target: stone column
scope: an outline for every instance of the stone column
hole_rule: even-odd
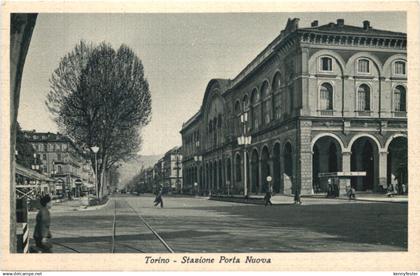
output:
[[[205,163],[204,164],[204,160],[202,164],[203,184],[203,188],[201,192],[205,192],[206,191],[207,183],[207,167]]]
[[[351,151],[343,151],[342,154],[342,171],[345,172],[350,172],[351,170]]]
[[[379,173],[378,186],[382,186],[383,190],[387,188],[387,164],[388,158],[387,160],[388,154],[388,153],[386,149],[381,149],[379,153]],[[377,189],[380,187],[375,187],[374,188],[375,191],[375,188]]]
[[[231,187],[232,189],[236,189],[235,175],[234,160],[234,152],[231,153],[230,164],[230,175]]]
[[[269,173],[268,175],[271,176],[272,180],[271,183],[267,183],[272,186],[268,186],[268,189],[272,188],[271,189],[271,191],[274,192],[274,180],[275,182],[274,175],[274,169],[273,171],[274,164],[272,156],[268,161]]]
[[[258,166],[258,179],[259,187],[257,189],[258,193],[261,193],[262,191],[263,182],[262,177],[262,162],[261,158],[259,158],[257,166]]]
[[[299,121],[298,126],[298,139],[296,157],[297,157],[296,168],[296,179],[294,179],[293,184],[296,187],[300,188],[300,192],[302,195],[307,194],[311,194],[313,189],[312,180],[312,160],[311,137],[311,133],[312,121]]]

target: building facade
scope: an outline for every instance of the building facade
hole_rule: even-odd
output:
[[[32,131],[24,131],[24,136],[32,145],[36,153],[37,171],[50,177],[56,180],[56,194],[69,194],[73,196],[80,196],[82,192],[86,191],[94,187],[94,173],[89,161],[84,158],[84,153],[67,137],[58,133],[43,133]]]
[[[169,188],[168,189],[172,192],[180,193],[183,189],[182,170],[182,156],[180,153],[180,147],[175,147],[165,153],[163,157],[163,170],[164,186]]]
[[[319,173],[362,171],[367,172],[365,177],[352,178],[352,186],[357,190],[381,192],[394,180],[408,188],[407,173],[407,60],[406,52],[407,38],[405,33],[377,30],[371,26],[369,21],[363,21],[360,27],[347,25],[340,18],[334,23],[319,26],[317,21],[312,22],[311,27],[299,28],[299,19],[289,19],[284,30],[253,60],[233,79],[213,79],[208,83],[199,111],[183,125],[181,130],[182,142],[184,185],[191,186],[197,179],[201,192],[208,193],[256,194],[268,190],[267,176],[271,176],[274,193],[290,194],[297,190],[304,194],[326,192],[328,181],[319,177]],[[242,136],[251,138],[250,144],[244,145],[237,140]]]

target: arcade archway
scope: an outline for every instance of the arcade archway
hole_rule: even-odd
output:
[[[328,178],[319,178],[319,173],[337,172],[342,170],[342,152],[341,147],[339,143],[335,138],[329,136],[325,136],[316,140],[315,144],[313,145],[312,172],[313,185],[313,189],[315,193],[326,192],[328,187]]]
[[[269,160],[270,156],[269,155],[269,151],[267,147],[264,147],[261,154],[261,165],[262,183],[262,192],[265,192],[269,190],[267,179],[266,181],[267,176],[271,175]]]
[[[260,186],[259,179],[259,156],[257,150],[254,149],[252,152],[251,161],[251,169],[252,171],[251,176],[252,174],[251,183],[251,193],[258,193],[259,187]]]
[[[292,146],[288,141],[284,146],[284,157],[285,163],[284,161],[284,166],[283,183],[284,189],[289,188],[293,190],[293,161],[294,163],[292,152]]]
[[[408,188],[408,158],[407,138],[400,136],[399,137],[393,138],[391,142],[388,147],[387,166],[388,164],[387,173],[387,184],[397,184],[397,188],[399,193],[403,193],[407,192]]]
[[[281,166],[280,157],[280,144],[276,143],[273,149],[273,192],[276,193],[283,193],[283,186],[281,180],[281,169],[280,164]]]
[[[356,177],[352,178],[351,183],[352,187],[359,191],[373,191],[377,190],[378,186],[378,180],[379,170],[378,161],[379,157],[378,152],[378,147],[376,143],[372,138],[363,136],[355,140],[351,147],[351,171],[362,171],[366,172],[366,176],[362,177]]]

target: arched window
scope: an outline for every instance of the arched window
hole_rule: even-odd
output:
[[[58,165],[58,174],[61,174],[62,173],[62,169],[61,165]]]
[[[321,57],[320,60],[320,71],[332,71],[332,58],[328,57]]]
[[[320,109],[323,110],[333,110],[333,88],[331,84],[329,83],[323,83],[320,88]]]
[[[369,73],[370,71],[370,65],[369,60],[365,59],[362,59],[358,60],[357,68],[359,69],[357,71],[360,73]]]
[[[358,111],[369,111],[371,110],[370,105],[370,89],[368,85],[364,84],[363,84],[361,85],[360,85],[357,92],[358,94]]]
[[[261,87],[261,91],[262,97],[263,99],[269,96],[269,86],[267,81],[264,81],[263,85]]]
[[[294,109],[294,88],[293,86],[289,86],[288,90],[289,94],[288,100],[289,104],[289,115],[291,115]]]
[[[241,106],[240,101],[236,101],[234,111],[235,109],[235,116],[236,114],[235,121],[235,126],[236,135],[240,135],[241,131],[241,124],[240,120],[241,110]]]
[[[404,61],[396,61],[394,64],[394,73],[398,75],[405,75],[406,73],[406,68],[405,64],[406,65]]]
[[[244,95],[242,102],[243,111],[245,111],[249,109],[249,100],[247,95]]]
[[[273,98],[274,104],[274,110],[273,115],[275,119],[280,119],[281,117],[281,103],[280,84],[281,86],[280,74],[278,71],[274,76],[272,84],[273,90],[273,94],[274,100]]]
[[[238,115],[241,113],[241,109],[240,102],[238,101],[236,101],[235,106],[235,114]]]
[[[213,125],[213,140],[214,144],[217,144],[217,133],[218,135],[217,128],[217,117],[214,117],[212,125]]]
[[[272,84],[273,92],[275,92],[280,88],[281,82],[280,77],[280,73],[277,72],[274,77],[273,80]]]
[[[269,98],[270,93],[269,89],[269,85],[267,81],[265,81],[262,86],[261,88],[262,100],[263,98],[262,110],[263,122],[264,124],[268,124],[270,122],[271,118],[271,102]]]
[[[257,89],[255,89],[252,91],[251,98],[251,107],[252,107],[251,111],[252,129],[257,129],[259,128],[260,120],[260,114],[259,95]]]
[[[399,111],[405,112],[406,110],[406,91],[404,87],[400,85],[399,85],[394,88],[394,111],[401,112]]]

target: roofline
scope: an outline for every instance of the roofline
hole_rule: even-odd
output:
[[[39,136],[44,135],[53,135],[59,139],[50,140],[46,139],[35,140],[32,138],[27,138],[28,142],[33,143],[46,143],[51,142],[49,143],[58,142],[66,142],[70,143],[73,148],[83,157],[84,157],[84,153],[83,149],[76,145],[76,143],[66,135],[60,133],[46,132],[38,132],[31,130],[22,130],[22,133],[34,134]]]
[[[295,32],[299,33],[304,32],[310,32],[326,34],[348,35],[355,35],[375,37],[391,37],[395,38],[396,37],[403,38],[407,38],[407,34],[402,32],[397,32],[387,31],[385,31],[390,33],[388,34],[379,34],[364,32],[363,31],[357,32],[340,32],[332,30],[321,30],[314,28],[300,28],[295,31]],[[352,27],[358,28],[360,27],[349,25],[345,25]],[[373,29],[379,31],[383,31],[385,30]]]
[[[180,133],[181,133],[187,129],[201,116],[202,112],[202,108],[200,107],[199,111],[198,111],[184,123],[182,125],[182,129],[181,127]]]

